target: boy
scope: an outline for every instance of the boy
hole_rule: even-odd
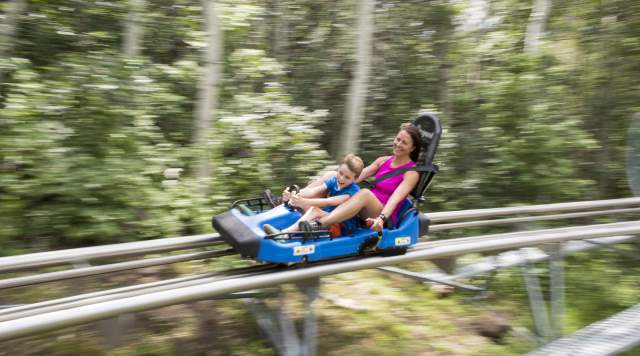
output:
[[[348,154],[342,161],[337,171],[336,175],[325,180],[320,184],[307,187],[296,193],[292,193],[287,190],[283,191],[283,201],[288,201],[290,205],[302,209],[305,213],[297,222],[281,232],[290,233],[300,231],[300,227],[304,228],[306,222],[314,220],[326,215],[359,191],[359,187],[355,182],[364,168],[364,164],[361,158],[353,154]],[[348,234],[354,231],[358,228],[358,221],[355,217],[339,224],[335,224],[329,229],[333,238],[339,236],[343,233]],[[265,230],[271,227],[265,226]]]

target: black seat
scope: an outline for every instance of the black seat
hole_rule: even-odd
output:
[[[422,113],[414,120],[413,125],[419,129],[421,134],[421,144],[419,157],[414,168],[419,174],[419,179],[416,186],[407,198],[400,209],[397,222],[395,228],[399,227],[404,219],[412,213],[419,210],[419,205],[425,201],[424,194],[435,176],[439,171],[439,167],[432,163],[442,134],[442,130],[440,122],[436,115],[432,113]],[[427,234],[430,223],[426,215],[420,215],[420,237]]]
[[[415,199],[417,205],[425,200],[424,195],[426,190],[430,185],[435,175],[438,173],[439,169],[437,165],[433,164],[433,160],[442,134],[442,128],[439,120],[434,113],[422,113],[414,120],[413,125],[417,127],[420,131],[422,141],[420,154],[416,166],[420,176],[418,183],[410,195]]]

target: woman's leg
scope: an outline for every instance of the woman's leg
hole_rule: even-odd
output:
[[[314,206],[307,210],[305,214],[293,224],[282,231],[284,233],[291,233],[300,231],[299,228],[299,223],[302,221],[310,221],[314,219],[320,218],[324,216],[329,214],[323,210],[319,208]]]
[[[325,216],[320,218],[319,223],[320,221],[322,227],[327,227],[346,220],[358,214],[364,218],[377,217],[383,209],[383,205],[371,191],[367,189],[362,189],[355,195],[345,202],[336,207],[332,212]]]

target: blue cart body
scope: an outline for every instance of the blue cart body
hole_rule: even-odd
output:
[[[227,213],[214,217],[213,224],[225,240],[234,246],[237,251],[244,256],[260,261],[278,263],[296,263],[317,261],[355,255],[370,251],[383,252],[392,254],[403,253],[410,246],[418,241],[420,230],[419,213],[415,210],[409,211],[396,227],[383,229],[380,239],[377,232],[365,227],[356,230],[353,234],[332,238],[326,233],[320,233],[312,235],[292,234],[287,238],[269,237],[262,228],[266,223],[280,229],[286,228],[302,217],[298,211],[291,211],[281,205],[272,209],[252,215],[245,215],[238,209],[233,208]],[[243,233],[245,238],[240,242],[235,238],[234,233]],[[410,209],[411,204],[407,201],[405,205]]]

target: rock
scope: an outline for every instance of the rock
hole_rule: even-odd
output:
[[[495,313],[486,313],[471,321],[470,325],[473,330],[480,335],[491,339],[498,344],[502,339],[511,329],[511,325],[507,319]]]
[[[440,284],[432,284],[430,288],[436,295],[439,299],[445,298],[451,295],[455,292],[455,288],[451,286]]]

